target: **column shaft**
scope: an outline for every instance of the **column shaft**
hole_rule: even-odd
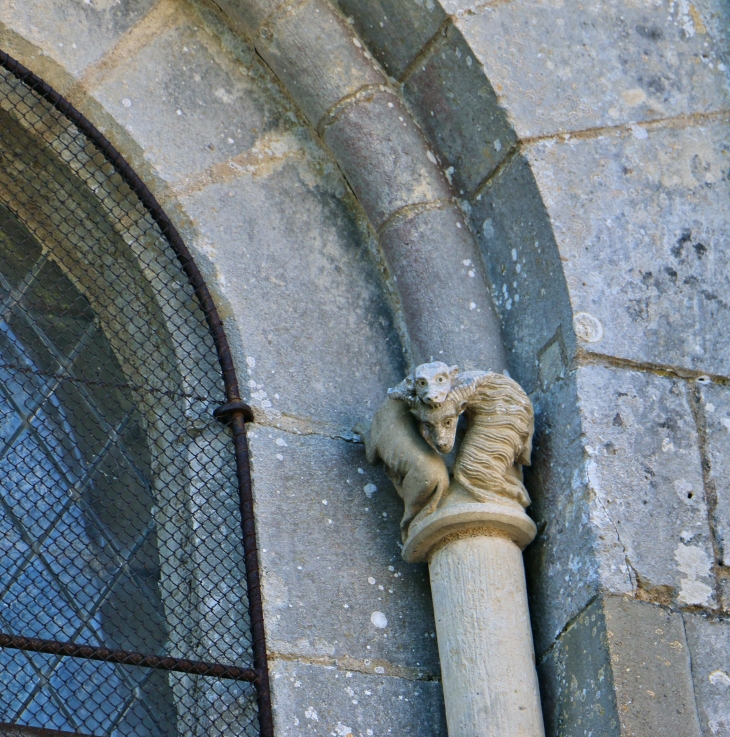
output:
[[[528,608],[523,560],[520,548],[507,537],[485,535],[456,538],[440,547],[431,558],[429,566],[441,664],[449,737],[543,737],[544,733]]]

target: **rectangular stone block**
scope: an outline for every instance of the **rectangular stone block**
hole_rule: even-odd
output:
[[[704,737],[730,737],[730,622],[726,619],[720,619],[686,611],[683,615],[691,659],[695,693],[700,722]]]
[[[722,0],[654,5],[646,0],[631,4],[618,0],[602,0],[587,4],[572,0],[519,0],[515,2],[491,4],[460,16],[455,21],[486,71],[501,103],[507,110],[519,138],[542,136],[562,131],[571,131],[727,109],[730,97],[727,86],[723,21],[727,25],[730,14]]]
[[[404,3],[397,0],[338,0],[338,5],[347,18],[351,18],[359,35],[392,78],[399,79],[424,46],[435,33],[447,15],[438,2],[414,2]]]
[[[711,487],[710,492],[714,497],[711,504],[715,539],[719,556],[718,565],[725,567],[730,571],[730,390],[727,386],[711,383],[698,383],[701,401],[701,409],[704,417],[706,438],[705,442]],[[730,599],[726,604],[730,606]]]
[[[372,60],[366,57],[361,44],[352,34],[350,27],[322,0],[310,0],[302,4],[290,7],[289,11],[272,22],[257,40],[256,48],[302,109],[312,125],[316,127],[325,114],[342,99],[366,85],[379,85],[385,83],[385,78]],[[301,68],[307,68],[308,74],[301,74]]]
[[[440,673],[427,566],[406,564],[401,558],[399,522],[403,512],[402,503],[383,471],[368,466],[362,445],[315,435],[302,436],[251,425],[250,440],[268,646],[274,653],[348,666],[371,673],[406,674],[413,678],[436,677]]]
[[[404,83],[404,93],[422,128],[442,159],[443,168],[448,171],[458,193],[465,198],[470,197],[477,185],[497,167],[514,145],[516,138],[505,113],[499,106],[494,92],[484,71],[458,29],[452,24],[448,24],[414,67]]]
[[[269,82],[259,79],[259,63],[252,49],[241,49],[238,59],[225,49],[219,39],[205,31],[201,17],[178,12],[173,22],[160,29],[147,44],[110,71],[91,92],[119,123],[132,131],[136,142],[144,148],[144,156],[163,178],[180,186],[196,174],[213,166],[250,153],[258,145],[264,151],[296,126],[277,100]],[[180,140],[188,141],[190,145],[181,149]]]
[[[529,164],[524,157],[517,155],[496,173],[471,203],[470,218],[471,229],[476,235],[490,280],[493,300],[501,319],[505,343],[510,346],[510,370],[514,378],[530,393],[538,389],[545,391],[554,380],[563,375],[575,349],[571,307],[560,256],[550,220]]]
[[[684,382],[647,373],[595,366],[583,366],[577,373],[588,482],[594,495],[591,507],[591,523],[596,530],[596,553],[600,562],[603,587],[620,594],[624,590],[627,565],[638,597],[664,604],[711,606],[716,604],[713,558],[697,433]]]
[[[608,636],[602,599],[598,599],[588,606],[569,626],[538,666],[546,733],[547,737],[585,737],[590,734],[605,737],[619,737],[621,733],[616,704]]]
[[[569,626],[539,665],[547,734],[551,737],[584,737],[591,734],[612,737],[664,737],[668,735],[700,737],[701,733],[696,710],[688,649],[681,615],[654,605],[626,598],[606,596],[596,599]]]
[[[274,660],[272,664],[272,692],[276,733],[282,737],[385,737],[390,736],[447,737],[446,724],[440,683],[432,681],[411,681],[399,678],[376,676],[305,663]]]
[[[637,126],[630,132],[614,132],[595,138],[562,142],[542,142],[528,148],[527,156],[548,212],[558,246],[574,316],[574,324],[582,349],[641,362],[674,366],[727,376],[730,372],[730,345],[717,339],[718,326],[730,323],[730,256],[725,245],[730,238],[730,182],[725,174],[730,150],[726,122],[719,120],[711,124],[693,127],[645,129]]]
[[[6,28],[14,30],[27,41],[43,49],[72,75],[80,75],[84,69],[100,61],[114,46],[127,31],[141,21],[151,8],[157,4],[155,0],[119,0],[115,2],[68,2],[64,0],[27,0],[23,2],[2,3],[2,23]],[[3,44],[3,50],[12,54],[13,50]],[[38,68],[32,69],[38,74]]]
[[[603,602],[615,692],[622,737],[663,737],[667,735],[681,735],[685,737],[701,737],[701,732],[696,709],[688,649],[681,614],[670,612],[658,606],[620,597],[606,597]]]
[[[570,373],[565,379],[558,381],[544,394],[533,395],[536,429],[533,443],[532,466],[525,469],[525,483],[532,500],[528,512],[538,526],[537,538],[526,550],[524,554],[532,625],[538,658],[551,647],[568,622],[579,614],[596,594],[601,584],[599,567],[594,550],[596,532],[590,523],[590,490],[584,469],[584,452],[574,374]],[[629,592],[630,584],[626,571],[624,587]]]
[[[292,420],[311,428],[311,422],[335,425],[331,432],[348,432],[359,418],[373,412],[387,394],[405,375],[402,349],[378,265],[368,247],[368,237],[359,226],[345,198],[346,192],[339,174],[298,161],[300,151],[282,148],[279,154],[228,181],[219,182],[184,198],[184,208],[195,223],[184,235],[209,283],[219,285],[215,298],[227,324],[227,331],[239,368],[239,380],[247,401],[272,422]]]

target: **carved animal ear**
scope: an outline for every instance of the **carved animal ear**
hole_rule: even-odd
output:
[[[467,403],[467,402],[468,401],[464,400],[460,402],[459,407],[459,413],[461,413],[465,410]]]
[[[455,365],[450,367],[449,368],[449,375],[451,379],[454,379],[459,373],[459,367]]]
[[[394,399],[406,399],[407,396],[412,393],[411,387],[408,386],[408,379],[404,379],[400,384],[393,388],[388,389],[387,393],[389,398]]]

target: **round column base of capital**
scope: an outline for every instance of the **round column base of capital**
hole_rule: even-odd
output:
[[[431,553],[443,539],[455,535],[481,533],[486,535],[493,534],[505,535],[514,541],[523,550],[536,536],[536,525],[518,502],[495,496],[493,500],[483,502],[477,501],[463,490],[450,488],[445,500],[434,512],[417,516],[410,524],[407,538],[402,549],[402,556],[405,561],[411,563],[428,561]]]

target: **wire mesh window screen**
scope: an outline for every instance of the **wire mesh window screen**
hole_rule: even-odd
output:
[[[211,413],[238,394],[234,385],[225,386],[206,315],[166,233],[105,151],[6,62],[0,75],[0,567],[0,734],[35,734],[39,728],[64,733],[145,737],[259,735],[259,725],[254,664],[239,498],[243,424],[241,412],[234,413],[237,443]]]

